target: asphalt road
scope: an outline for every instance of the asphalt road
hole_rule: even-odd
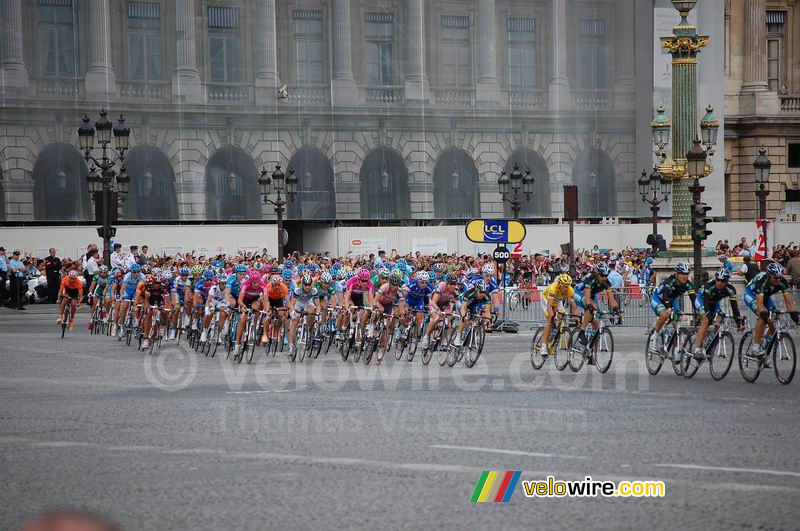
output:
[[[536,374],[527,360],[528,333],[490,335],[482,359],[473,370],[388,360],[379,369],[341,362],[333,353],[297,367],[282,358],[258,358],[255,366],[234,365],[168,345],[153,360],[111,338],[88,336],[83,314],[77,329],[62,340],[52,315],[32,311],[22,314],[2,313],[0,322],[0,528],[12,529],[44,510],[60,507],[84,507],[112,516],[127,529],[465,529],[469,528],[724,529],[798,529],[800,517],[800,407],[798,383],[781,387],[769,371],[755,384],[744,384],[735,364],[726,381],[713,382],[704,366],[692,381],[678,378],[668,369],[655,377],[648,376],[641,360],[642,329],[615,329],[617,354],[610,372],[601,376],[593,369],[560,374],[550,365]],[[520,482],[508,504],[468,503],[483,470],[522,470],[521,480],[564,479],[663,480],[667,490],[664,498],[526,498]]]

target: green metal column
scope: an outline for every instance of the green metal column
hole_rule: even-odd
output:
[[[692,181],[686,171],[686,156],[698,134],[697,97],[697,56],[700,50],[708,44],[708,37],[698,35],[695,26],[688,23],[688,12],[681,12],[682,21],[673,29],[673,35],[661,39],[662,48],[668,49],[672,59],[672,157],[667,157],[662,163],[660,170],[663,175],[673,180],[673,239],[670,245],[670,251],[677,254],[691,254],[693,247],[691,236],[691,208],[692,198],[688,188]]]

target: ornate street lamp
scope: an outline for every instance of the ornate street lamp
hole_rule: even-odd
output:
[[[702,143],[705,145],[709,155],[713,155],[717,144],[718,132],[720,126],[720,122],[713,114],[714,108],[709,104],[706,108],[706,113],[700,122]]]
[[[672,125],[665,113],[665,108],[660,104],[656,110],[657,114],[655,119],[651,123],[653,142],[656,147],[656,154],[663,159],[666,157],[665,148],[669,144],[670,131]]]
[[[102,226],[98,231],[104,241],[103,256],[105,265],[110,265],[111,248],[110,241],[113,232],[112,223],[117,221],[119,205],[124,203],[129,186],[130,178],[125,171],[124,162],[126,153],[129,148],[130,129],[126,126],[122,115],[115,126],[108,118],[105,109],[101,109],[98,118],[93,127],[87,114],[83,116],[82,124],[78,129],[79,145],[85,161],[91,164],[90,173],[86,176],[88,188],[95,206],[96,217],[101,219]],[[95,158],[93,153],[97,149],[101,150],[100,158]],[[118,173],[114,168],[118,162],[121,167]],[[114,148],[110,147],[113,138]]]
[[[660,209],[660,205],[668,200],[671,190],[671,181],[665,178],[658,172],[658,168],[654,167],[652,173],[648,176],[646,171],[642,171],[641,177],[637,180],[642,201],[650,205],[652,216],[652,232],[651,236],[648,240],[653,249],[655,255],[659,249],[658,233],[657,231],[658,213]]]
[[[294,200],[297,193],[298,185],[298,178],[290,166],[288,176],[284,174],[279,163],[270,176],[263,167],[258,182],[264,204],[271,204],[275,207],[275,211],[277,220],[278,240],[278,259],[284,259],[284,244],[283,215],[286,211],[285,207],[289,202]],[[275,200],[269,198],[270,192],[274,192],[278,195]],[[282,195],[285,190],[288,201]]]
[[[503,201],[510,204],[514,218],[518,218],[520,214],[523,202],[530,201],[533,190],[534,179],[529,168],[524,174],[520,169],[516,162],[509,177],[504,170],[498,178],[498,186]]]

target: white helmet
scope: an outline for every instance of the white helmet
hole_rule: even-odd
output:
[[[495,276],[495,268],[493,264],[487,263],[482,268],[482,272],[483,274],[487,274],[491,276]]]

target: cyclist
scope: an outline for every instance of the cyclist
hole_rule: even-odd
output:
[[[758,273],[747,285],[744,292],[744,302],[757,317],[753,337],[753,354],[758,357],[764,357],[769,338],[775,333],[774,325],[769,313],[777,308],[771,297],[779,293],[783,295],[786,308],[796,325],[800,321],[800,317],[788,291],[788,283],[783,275],[783,269],[780,264],[773,262],[768,265],[765,271]],[[764,329],[768,324],[769,330],[769,337],[762,341]]]
[[[594,323],[595,312],[599,304],[598,295],[601,291],[607,294],[610,309],[616,313],[621,313],[619,309],[610,284],[607,280],[611,270],[606,263],[602,262],[597,264],[594,270],[582,278],[575,287],[573,300],[578,309],[583,311],[582,319],[579,328],[578,340],[582,349],[588,344],[588,339],[585,332],[590,323]]]
[[[347,281],[345,295],[345,307],[349,309],[349,314],[343,315],[351,315],[354,310],[360,312],[359,321],[362,325],[366,325],[367,317],[367,313],[361,310],[371,307],[375,288],[370,279],[370,271],[365,268],[361,268],[354,277]],[[342,327],[348,321],[348,317],[345,317]],[[340,328],[341,333],[344,334],[344,329]]]
[[[195,300],[194,291],[195,285],[202,281],[203,269],[201,265],[194,265],[190,270],[190,277],[185,296],[185,314],[191,321],[194,313],[194,306]],[[188,323],[183,326],[188,326]]]
[[[739,331],[744,330],[744,322],[741,317],[736,298],[736,290],[729,282],[731,275],[727,268],[721,267],[715,273],[715,278],[702,286],[697,292],[694,302],[695,310],[700,319],[693,354],[696,359],[702,359],[704,354],[702,346],[710,324],[715,318],[720,309],[720,303],[723,299],[728,298],[735,319],[739,327]]]
[[[438,262],[433,264],[432,269],[431,280],[437,287],[440,282],[444,281],[446,266],[444,263]]]
[[[289,356],[293,353],[296,347],[295,342],[299,320],[303,312],[306,312],[307,326],[307,333],[310,335],[315,316],[319,314],[320,310],[320,303],[317,290],[313,286],[313,278],[309,275],[303,275],[301,279],[301,286],[291,292],[290,305],[289,349]]]
[[[320,275],[318,281],[314,284],[314,288],[318,291],[321,306],[323,311],[322,316],[322,322],[326,322],[338,300],[338,296],[336,284],[334,282],[331,273],[327,271],[323,271]]]
[[[454,305],[458,296],[456,289],[458,282],[458,277],[453,273],[448,273],[445,277],[445,281],[440,283],[431,297],[429,305],[430,317],[430,321],[422,339],[421,346],[424,350],[428,347],[431,333],[433,332],[444,314]]]
[[[674,268],[674,273],[662,281],[652,294],[650,304],[651,308],[658,317],[655,324],[655,334],[653,334],[653,342],[650,346],[651,352],[659,352],[665,346],[662,337],[662,329],[672,313],[680,311],[680,299],[687,292],[693,306],[695,302],[695,288],[689,280],[689,265],[682,263],[677,263]]]
[[[288,336],[288,324],[285,319],[286,315],[286,311],[289,305],[290,292],[288,286],[282,282],[282,277],[278,275],[273,275],[268,284],[264,286],[262,291],[271,312],[277,312],[278,320],[278,330],[286,329]],[[268,340],[266,326],[261,339],[262,344]]]
[[[376,291],[380,289],[383,285],[387,283],[390,275],[390,270],[385,267],[381,267],[374,276],[371,277],[371,281],[375,287]]]
[[[70,331],[74,329],[74,320],[77,307],[78,301],[82,299],[83,293],[83,282],[78,277],[78,272],[75,270],[70,270],[68,274],[61,280],[59,296],[61,300],[59,310],[59,316],[57,320],[58,325],[62,323],[64,319],[64,313],[68,299],[71,303],[70,322],[67,324]]]
[[[120,269],[116,269],[112,271],[112,275],[109,286],[109,303],[113,302],[113,312],[112,316],[113,320],[110,324],[110,336],[116,336],[117,330],[116,320],[119,313],[121,300],[123,293],[123,284],[124,272]]]
[[[149,335],[153,317],[156,311],[168,311],[170,307],[170,302],[169,298],[164,296],[169,292],[168,287],[159,268],[155,268],[152,272],[138,287],[141,299],[146,309],[145,318],[143,324],[144,338],[142,344],[142,349],[145,350],[149,347]],[[151,310],[150,306],[156,306],[160,308]],[[162,314],[162,322],[164,322],[163,316]]]
[[[262,299],[266,289],[261,273],[257,271],[251,270],[247,277],[242,281],[237,302],[240,309],[240,317],[237,328],[234,348],[235,356],[241,355],[241,338],[248,319],[246,318],[248,309],[258,313],[262,307]],[[262,337],[262,342],[266,340]]]
[[[502,299],[502,295],[495,276],[496,270],[493,264],[487,262],[481,269],[481,279],[485,281],[488,287],[490,296],[492,300],[491,314],[498,314]],[[491,331],[491,323],[487,321],[486,326],[487,331]]]
[[[170,333],[170,339],[174,340],[176,336],[176,330],[178,326],[178,320],[181,316],[180,308],[185,308],[185,314],[189,315],[191,311],[188,307],[187,301],[192,297],[186,295],[191,293],[191,281],[189,278],[190,270],[186,267],[181,267],[178,271],[178,275],[172,283],[171,292],[172,303],[175,310],[172,316],[172,329]],[[187,324],[181,321],[180,326],[182,327]]]
[[[415,277],[408,282],[403,288],[404,298],[401,304],[402,309],[401,313],[409,310],[414,312],[414,317],[416,321],[416,337],[420,336],[421,329],[429,300],[434,291],[429,273],[423,270],[416,272]]]
[[[98,303],[103,299],[102,312],[107,315],[107,313],[111,298],[105,296],[110,293],[111,288],[110,279],[108,275],[108,267],[103,265],[98,268],[98,273],[93,276],[92,282],[88,290],[88,296],[92,299],[91,310],[91,315],[94,315]],[[93,328],[93,323],[91,320],[86,327],[90,330]]]
[[[210,290],[216,283],[214,270],[208,269],[202,272],[202,278],[194,284],[194,294],[193,298],[194,314],[199,318],[205,309],[206,304]],[[210,315],[207,319],[203,319],[202,326],[202,331],[200,341],[203,344],[206,340],[206,330],[208,322],[210,322]]]
[[[486,319],[491,319],[490,307],[491,297],[488,292],[490,286],[482,279],[475,282],[470,289],[463,294],[460,299],[460,310],[461,320],[458,325],[454,341],[454,346],[459,347],[463,344],[462,333],[468,322],[468,315],[473,316],[481,312]]]
[[[220,316],[218,334],[215,340],[220,344],[223,333],[227,317],[227,311],[229,307],[227,300],[227,278],[223,281],[221,277],[212,284],[208,291],[203,323],[203,330],[201,334],[201,344],[207,341],[208,330],[212,319],[215,312],[219,312]],[[232,280],[236,278],[236,275],[231,275]]]
[[[136,303],[138,286],[143,279],[141,272],[141,267],[137,262],[130,265],[130,271],[124,277],[122,283],[122,301],[120,310],[117,314],[116,319],[118,337],[121,337],[123,333],[123,326],[125,323],[131,302]],[[135,319],[139,320],[139,308],[137,307],[135,311]]]
[[[565,273],[561,273],[556,280],[543,290],[541,296],[541,301],[546,319],[542,337],[541,352],[542,356],[547,356],[549,353],[547,345],[551,334],[555,315],[559,313],[565,313],[565,304],[568,300],[571,307],[571,313],[575,315],[579,314],[578,308],[575,302],[575,291],[572,285],[572,277]]]
[[[372,318],[367,330],[367,335],[371,336],[378,319],[384,316],[388,316],[390,318],[386,328],[388,330],[392,330],[395,309],[401,299],[402,294],[401,287],[403,280],[402,274],[399,270],[391,273],[386,283],[377,290],[374,298]],[[380,346],[385,347],[385,345]]]

